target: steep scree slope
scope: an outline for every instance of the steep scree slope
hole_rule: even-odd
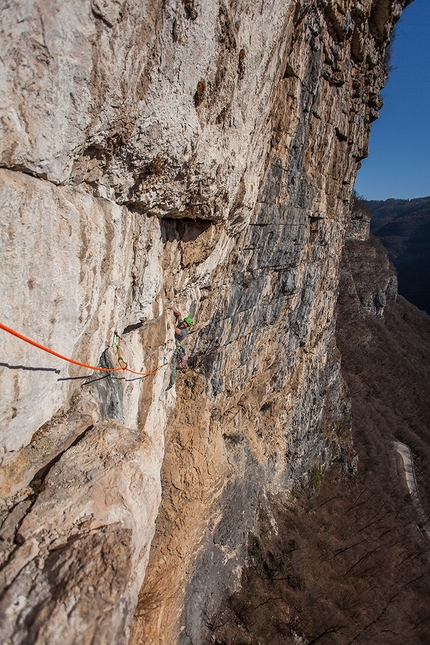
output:
[[[171,302],[197,319],[196,332],[188,338],[189,370],[176,389],[166,392],[168,367],[149,377],[93,373],[61,361],[1,332],[2,573],[1,638],[16,643],[125,643],[153,544],[147,581],[141,593],[132,641],[201,643],[205,629],[204,619],[239,582],[247,538],[268,495],[308,481],[311,470],[339,458],[347,471],[353,458],[333,323],[340,253],[351,190],[360,161],[366,154],[369,131],[381,105],[379,91],[385,80],[384,59],[390,32],[407,0],[384,0],[222,1],[55,0],[30,2],[15,0],[2,7],[1,199],[2,323],[82,363],[115,365],[114,331],[125,331],[121,349],[133,370],[149,372],[170,358],[173,346],[172,317],[167,308]]]

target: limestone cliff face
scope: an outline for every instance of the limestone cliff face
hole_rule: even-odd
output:
[[[366,155],[368,132],[381,104],[378,92],[385,80],[384,58],[390,32],[406,0],[236,1],[41,0],[36,2],[10,2],[2,10],[1,193],[2,323],[66,356],[90,365],[115,366],[114,332],[122,333],[121,352],[133,370],[148,373],[170,359],[174,347],[170,303],[196,318],[195,332],[187,337],[188,369],[168,393],[169,366],[150,376],[94,372],[67,364],[1,331],[1,388],[2,596],[0,603],[2,640],[16,643],[125,643],[144,578],[130,642],[161,643],[201,643],[206,623],[225,595],[239,584],[248,536],[269,493],[286,492],[307,482],[311,473],[340,458],[348,471],[353,456],[333,329],[338,270],[351,191],[360,160]]]

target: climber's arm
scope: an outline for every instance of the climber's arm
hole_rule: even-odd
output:
[[[174,307],[172,305],[171,309],[173,312],[176,318],[175,325],[175,334],[180,337],[181,335],[181,329],[182,328],[178,327],[178,320],[182,320],[182,315],[180,311]]]
[[[175,315],[176,317],[176,319],[182,319],[182,315],[181,312],[174,307],[172,305],[171,309]]]

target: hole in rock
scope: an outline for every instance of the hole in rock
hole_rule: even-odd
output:
[[[103,147],[95,145],[91,145],[84,150],[83,155],[83,156],[88,157],[91,159],[100,159],[104,158],[106,154],[106,150]]]
[[[175,240],[179,241],[188,242],[194,241],[204,232],[209,229],[212,224],[211,221],[201,219],[181,218],[163,218],[161,221],[161,228],[163,243],[170,242]]]

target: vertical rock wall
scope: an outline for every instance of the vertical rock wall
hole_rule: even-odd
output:
[[[125,643],[152,546],[151,560],[131,635],[132,643],[200,643],[206,622],[224,595],[239,584],[248,535],[268,494],[306,483],[311,472],[341,458],[347,470],[351,453],[333,326],[339,262],[352,183],[380,102],[379,90],[385,80],[384,57],[390,31],[405,2],[385,0],[222,2],[178,1],[11,2],[2,9],[2,122],[1,179],[3,293],[1,322],[63,354],[90,365],[115,365],[114,331],[122,333],[121,351],[133,370],[147,373],[169,360],[174,346],[170,303],[196,317],[196,331],[187,338],[188,368],[175,389],[167,391],[169,367],[145,378],[130,373],[104,374],[69,365],[1,331],[1,419],[2,561],[1,634],[9,642]]]

